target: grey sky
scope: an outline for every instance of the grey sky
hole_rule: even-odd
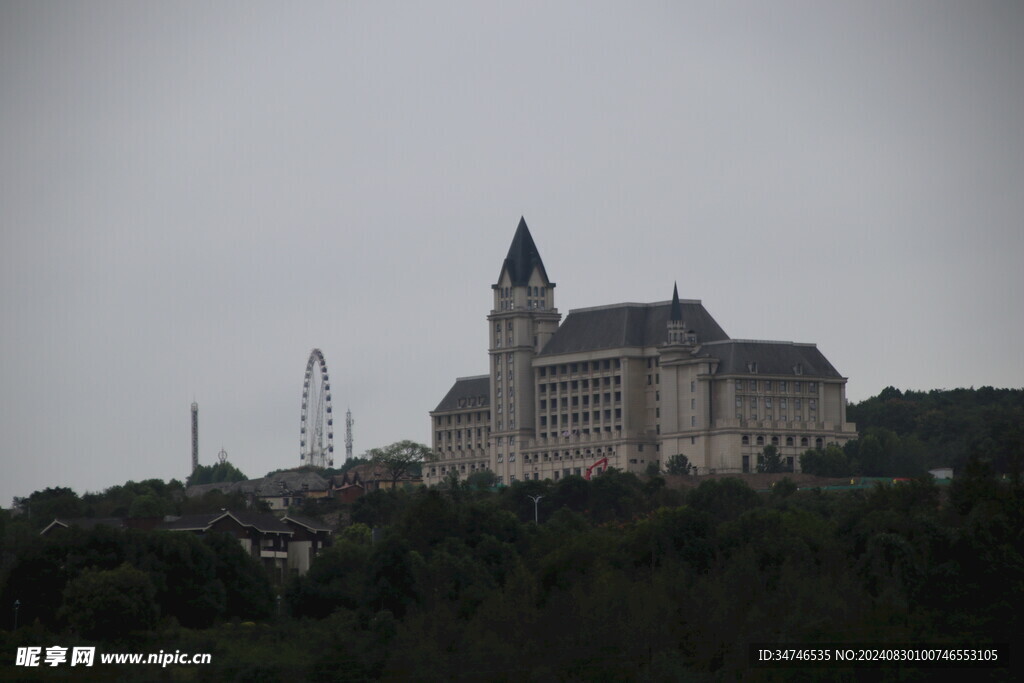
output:
[[[849,380],[848,398],[859,401],[886,387],[1024,386],[1021,256],[1024,252],[1024,14],[1018,2],[529,3],[1,2],[0,19],[0,502],[56,484],[94,492],[130,479],[186,477],[190,458],[189,403],[200,403],[200,462],[211,464],[220,448],[250,477],[297,464],[302,373],[311,347],[322,348],[330,368],[336,410],[355,413],[356,453],[405,438],[429,442],[428,413],[458,376],[485,373],[489,293],[520,216],[524,215],[554,281],[558,309],[669,298],[676,279],[682,296],[701,300],[731,337],[813,341]]]

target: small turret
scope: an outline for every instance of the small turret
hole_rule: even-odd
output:
[[[685,327],[682,315],[682,307],[679,298],[677,284],[674,283],[673,294],[667,326],[668,339],[667,343],[671,345],[687,343],[687,336],[685,332]]]

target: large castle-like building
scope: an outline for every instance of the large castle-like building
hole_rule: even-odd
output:
[[[597,473],[609,467],[641,473],[677,454],[684,454],[699,474],[754,472],[765,446],[776,446],[784,464],[799,470],[799,455],[808,449],[857,438],[854,425],[846,421],[845,379],[813,344],[731,339],[698,300],[680,299],[675,289],[670,302],[626,303],[571,310],[563,322],[555,304],[555,290],[525,221],[521,219],[493,290],[493,307],[489,315],[489,373],[458,379],[431,413],[433,448],[440,458],[424,466],[424,482],[436,484],[454,472],[463,478],[477,470],[492,470],[502,483]]]

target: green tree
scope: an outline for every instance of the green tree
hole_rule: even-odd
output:
[[[156,591],[148,575],[123,563],[119,568],[108,570],[87,570],[69,582],[64,590],[64,601],[59,614],[73,629],[87,638],[106,639],[123,637],[132,633],[151,629],[156,622],[158,611],[155,595]]]
[[[318,556],[305,576],[298,577],[288,583],[285,590],[285,596],[293,615],[301,617],[323,618],[339,609],[357,610],[370,602],[370,580],[368,569],[372,549],[368,543],[343,538]]]
[[[408,440],[404,440],[390,445],[381,449],[373,449],[369,451],[370,461],[379,467],[383,468],[394,487],[401,478],[415,471],[425,462],[429,462],[437,459],[437,455],[427,446]]]
[[[686,456],[682,454],[677,454],[670,457],[666,462],[666,472],[671,475],[684,476],[689,475],[693,467]]]
[[[615,519],[627,520],[643,511],[645,501],[643,484],[635,474],[622,472],[615,468],[610,468],[590,482],[589,503],[591,517],[594,521],[603,522]]]
[[[800,456],[801,470],[806,473],[826,477],[844,477],[850,475],[850,468],[845,450],[835,444],[829,444],[824,450],[810,449]]]
[[[772,445],[764,446],[761,456],[759,457],[758,470],[766,473],[778,473],[784,471],[784,465],[776,447]]]
[[[208,533],[201,538],[202,543],[213,552],[215,580],[223,585],[225,598],[225,616],[243,619],[261,619],[270,616],[274,609],[274,597],[270,579],[266,570],[244,550],[235,537],[226,533]]]
[[[723,520],[734,519],[744,512],[759,506],[761,501],[756,492],[742,479],[733,477],[723,479],[703,481],[697,488],[690,492],[688,499],[689,504],[697,510],[709,513],[714,519]]]
[[[478,470],[470,474],[467,478],[467,484],[472,488],[480,490],[492,488],[497,485],[497,475],[488,469]]]
[[[16,500],[20,508],[24,509],[37,526],[47,524],[55,518],[69,518],[80,517],[86,514],[86,508],[82,501],[72,489],[63,487],[54,487],[34,492],[29,497]]]
[[[146,494],[137,497],[133,500],[129,509],[129,518],[146,518],[161,517],[168,511],[163,500],[153,494]]]
[[[243,481],[247,480],[247,476],[236,467],[229,462],[224,462],[214,465],[206,466],[200,465],[190,474],[186,482],[186,486],[190,486],[204,484]]]
[[[365,457],[359,457],[358,456],[347,459],[337,471],[338,474],[343,473],[357,466],[361,465],[370,464],[370,459]]]

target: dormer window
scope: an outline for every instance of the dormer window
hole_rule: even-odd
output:
[[[749,361],[746,363],[747,371],[751,373],[757,373],[757,362],[753,361]]]

